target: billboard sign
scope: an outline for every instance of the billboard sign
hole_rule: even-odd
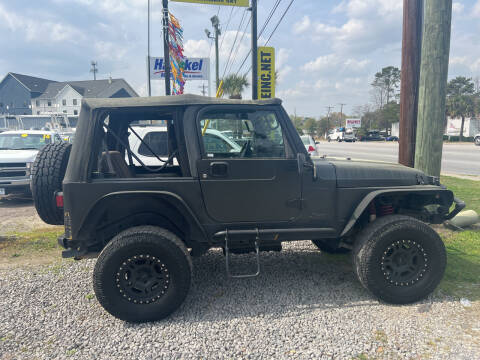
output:
[[[346,128],[360,128],[361,126],[361,119],[359,118],[347,118],[346,121]]]
[[[184,76],[185,80],[189,81],[194,80],[209,80],[210,58],[185,58],[185,69]],[[152,80],[160,80],[165,78],[165,65],[163,57],[150,57],[150,76]]]
[[[258,47],[258,81],[257,85],[258,91],[258,99],[269,99],[275,97],[275,49],[272,47]]]
[[[170,0],[172,1],[179,2],[196,3],[200,4],[221,5],[232,6],[245,7],[249,7],[249,0]]]

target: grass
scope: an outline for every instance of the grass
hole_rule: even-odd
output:
[[[464,231],[466,232],[456,233],[444,236],[444,242],[447,249],[447,256],[448,262],[446,272],[444,278],[439,287],[440,292],[460,298],[465,297],[471,300],[480,300],[480,231]]]
[[[461,233],[455,232],[448,232],[443,235],[444,242],[447,249],[448,261],[445,277],[439,287],[440,291],[446,294],[458,297],[466,297],[472,300],[480,300],[480,231],[466,231]],[[466,202],[467,205],[466,210],[474,210],[480,214],[480,181],[469,180],[445,176],[441,176],[441,182],[456,194],[454,195]]]
[[[57,243],[57,238],[62,232],[58,230],[44,229],[40,229],[32,232],[13,233],[0,237],[0,266],[5,264],[9,265],[18,264],[41,263],[45,260],[55,258],[61,259],[60,253],[61,249]]]
[[[441,183],[446,186],[448,189],[452,190],[456,197],[466,202],[467,206],[466,209],[473,210],[480,214],[480,181],[469,180],[446,176],[441,176]]]

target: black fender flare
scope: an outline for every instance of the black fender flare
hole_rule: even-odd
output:
[[[97,200],[90,209],[86,217],[83,219],[81,227],[81,232],[90,226],[93,226],[95,222],[93,219],[97,219],[101,214],[95,214],[97,209],[101,208],[103,204],[111,199],[122,197],[134,196],[137,199],[142,197],[153,201],[157,200],[164,201],[177,210],[186,220],[190,228],[191,232],[195,233],[197,238],[200,237],[204,242],[208,241],[208,238],[204,229],[200,222],[188,204],[177,194],[167,191],[158,191],[142,190],[140,191],[122,191],[109,193]],[[168,218],[167,214],[164,218]]]
[[[445,188],[437,186],[421,185],[417,186],[412,186],[404,188],[393,188],[381,189],[373,191],[367,194],[360,202],[355,209],[346,225],[340,235],[340,238],[344,236],[351,230],[367,207],[374,199],[383,194],[422,193],[428,192],[434,194],[439,194],[443,193],[450,197],[447,201],[452,205],[454,197],[453,193]]]

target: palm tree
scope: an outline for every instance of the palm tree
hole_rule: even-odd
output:
[[[250,85],[245,75],[241,76],[234,74],[232,74],[227,76],[227,77],[223,79],[223,92],[228,95],[230,99],[242,99],[242,92]]]

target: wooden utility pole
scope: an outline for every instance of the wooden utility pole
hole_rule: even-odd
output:
[[[424,20],[420,77],[419,88],[418,111],[416,143],[415,167],[429,175],[436,176],[440,175],[442,155],[446,95],[451,30],[452,0],[425,0]]]
[[[168,0],[163,0],[163,37],[164,53],[165,73],[164,71],[165,77],[165,95],[171,95],[171,89],[170,78],[171,70],[170,66],[169,41],[169,19]]]
[[[419,85],[421,53],[423,15],[423,0],[403,0],[403,29],[402,52],[401,86],[400,101],[399,147],[399,163],[414,168],[416,136]]]
[[[252,45],[251,43],[252,51],[252,99],[257,101],[258,97],[258,61],[257,57],[258,47],[257,21],[257,0],[252,0],[251,3],[252,18],[251,23],[251,39]]]

